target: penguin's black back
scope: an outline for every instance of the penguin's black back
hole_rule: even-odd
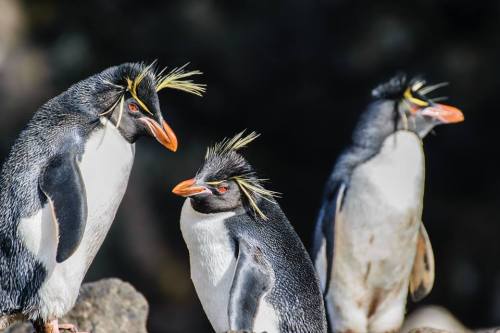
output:
[[[231,236],[235,242],[240,238],[253,243],[259,247],[265,259],[271,266],[274,272],[275,282],[274,286],[266,297],[275,308],[280,320],[280,331],[285,332],[326,332],[326,322],[323,302],[318,280],[311,261],[301,241],[277,203],[273,204],[262,199],[258,206],[269,220],[264,220],[249,212],[229,218],[225,222]]]

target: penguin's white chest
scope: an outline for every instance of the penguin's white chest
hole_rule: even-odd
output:
[[[86,190],[88,210],[88,218],[83,241],[87,250],[87,259],[86,266],[88,267],[101,245],[114,219],[119,206],[126,190],[135,155],[135,145],[128,142],[109,121],[104,121],[105,127],[93,134],[85,146],[85,152],[79,165]]]
[[[48,205],[32,217],[24,219],[20,222],[18,231],[21,233],[27,247],[44,265],[48,272],[47,277],[39,292],[41,300],[40,315],[45,318],[61,316],[71,308],[76,300],[81,283],[88,269],[103,241],[112,223],[127,186],[130,173],[133,163],[135,149],[133,145],[127,142],[113,125],[107,121],[103,121],[104,126],[92,133],[85,145],[85,149],[79,165],[86,191],[88,211],[88,216],[82,241],[73,255],[62,263],[56,263],[57,237],[57,227],[51,217],[50,209]]]
[[[378,154],[354,170],[346,191],[342,208],[336,221],[335,232],[335,249],[333,271],[328,298],[330,313],[335,314],[333,319],[340,328],[346,322],[359,324],[359,330],[366,330],[366,324],[360,319],[367,315],[378,319],[385,324],[396,327],[402,319],[408,287],[408,282],[416,250],[416,242],[421,219],[424,184],[424,157],[421,140],[413,133],[400,131],[387,138]],[[338,316],[332,304],[342,310],[343,315]],[[359,310],[365,314],[358,317]]]
[[[400,131],[386,138],[379,153],[370,160],[356,168],[353,173],[346,196],[342,213],[346,235],[352,242],[355,256],[368,260],[391,259],[399,260],[398,256],[406,256],[402,260],[411,262],[411,258],[414,254],[416,237],[421,217],[424,185],[424,157],[421,140],[413,133],[405,131]],[[412,249],[407,252],[408,247]]]
[[[229,330],[228,307],[230,292],[236,265],[235,254],[227,230],[224,225],[224,220],[236,214],[232,212],[209,214],[204,214],[197,212],[192,208],[190,199],[187,199],[183,205],[180,223],[182,234],[189,251],[191,277],[197,293],[205,312],[215,331],[222,332]]]

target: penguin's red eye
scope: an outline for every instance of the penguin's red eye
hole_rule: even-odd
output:
[[[139,106],[138,108],[137,104],[133,103],[129,103],[128,106],[129,110],[132,112],[139,112]]]
[[[217,191],[221,194],[226,193],[228,191],[228,187],[226,186],[219,186],[217,189]]]
[[[415,114],[416,113],[422,108],[414,104],[413,103],[410,107],[410,112]]]

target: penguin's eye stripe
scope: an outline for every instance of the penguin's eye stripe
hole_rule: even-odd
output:
[[[139,108],[137,104],[133,103],[129,103],[128,105],[128,109],[132,112],[139,112]]]
[[[421,107],[424,107],[429,105],[429,103],[413,96],[409,87],[404,93],[404,95],[405,99],[411,103]]]
[[[225,181],[213,181],[211,182],[204,182],[208,185],[212,185],[216,186],[224,182]]]
[[[426,102],[416,98],[412,98],[410,101],[414,104],[421,107],[425,107],[429,105],[430,104]]]

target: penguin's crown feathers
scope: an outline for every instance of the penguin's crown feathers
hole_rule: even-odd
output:
[[[207,160],[223,156],[239,150],[246,147],[261,135],[253,131],[244,137],[245,130],[242,131],[231,138],[226,138],[219,142],[208,148],[205,156],[205,160]]]
[[[245,147],[261,135],[255,132],[244,135],[245,130],[230,138],[226,138],[207,149],[204,164],[202,168],[202,172],[207,173],[207,184],[217,184],[229,180],[235,181],[254,212],[259,215],[263,220],[268,219],[258,206],[258,201],[261,199],[274,203],[273,198],[279,196],[278,192],[268,190],[264,188],[263,183],[267,180],[258,178],[252,166],[237,151]]]
[[[388,81],[378,86],[372,90],[372,96],[377,99],[402,100],[410,102],[419,106],[427,106],[431,103],[440,100],[445,99],[445,97],[430,98],[425,95],[448,84],[447,81],[432,85],[426,85],[426,81],[420,77],[417,77],[410,79],[404,73],[399,73]]]

